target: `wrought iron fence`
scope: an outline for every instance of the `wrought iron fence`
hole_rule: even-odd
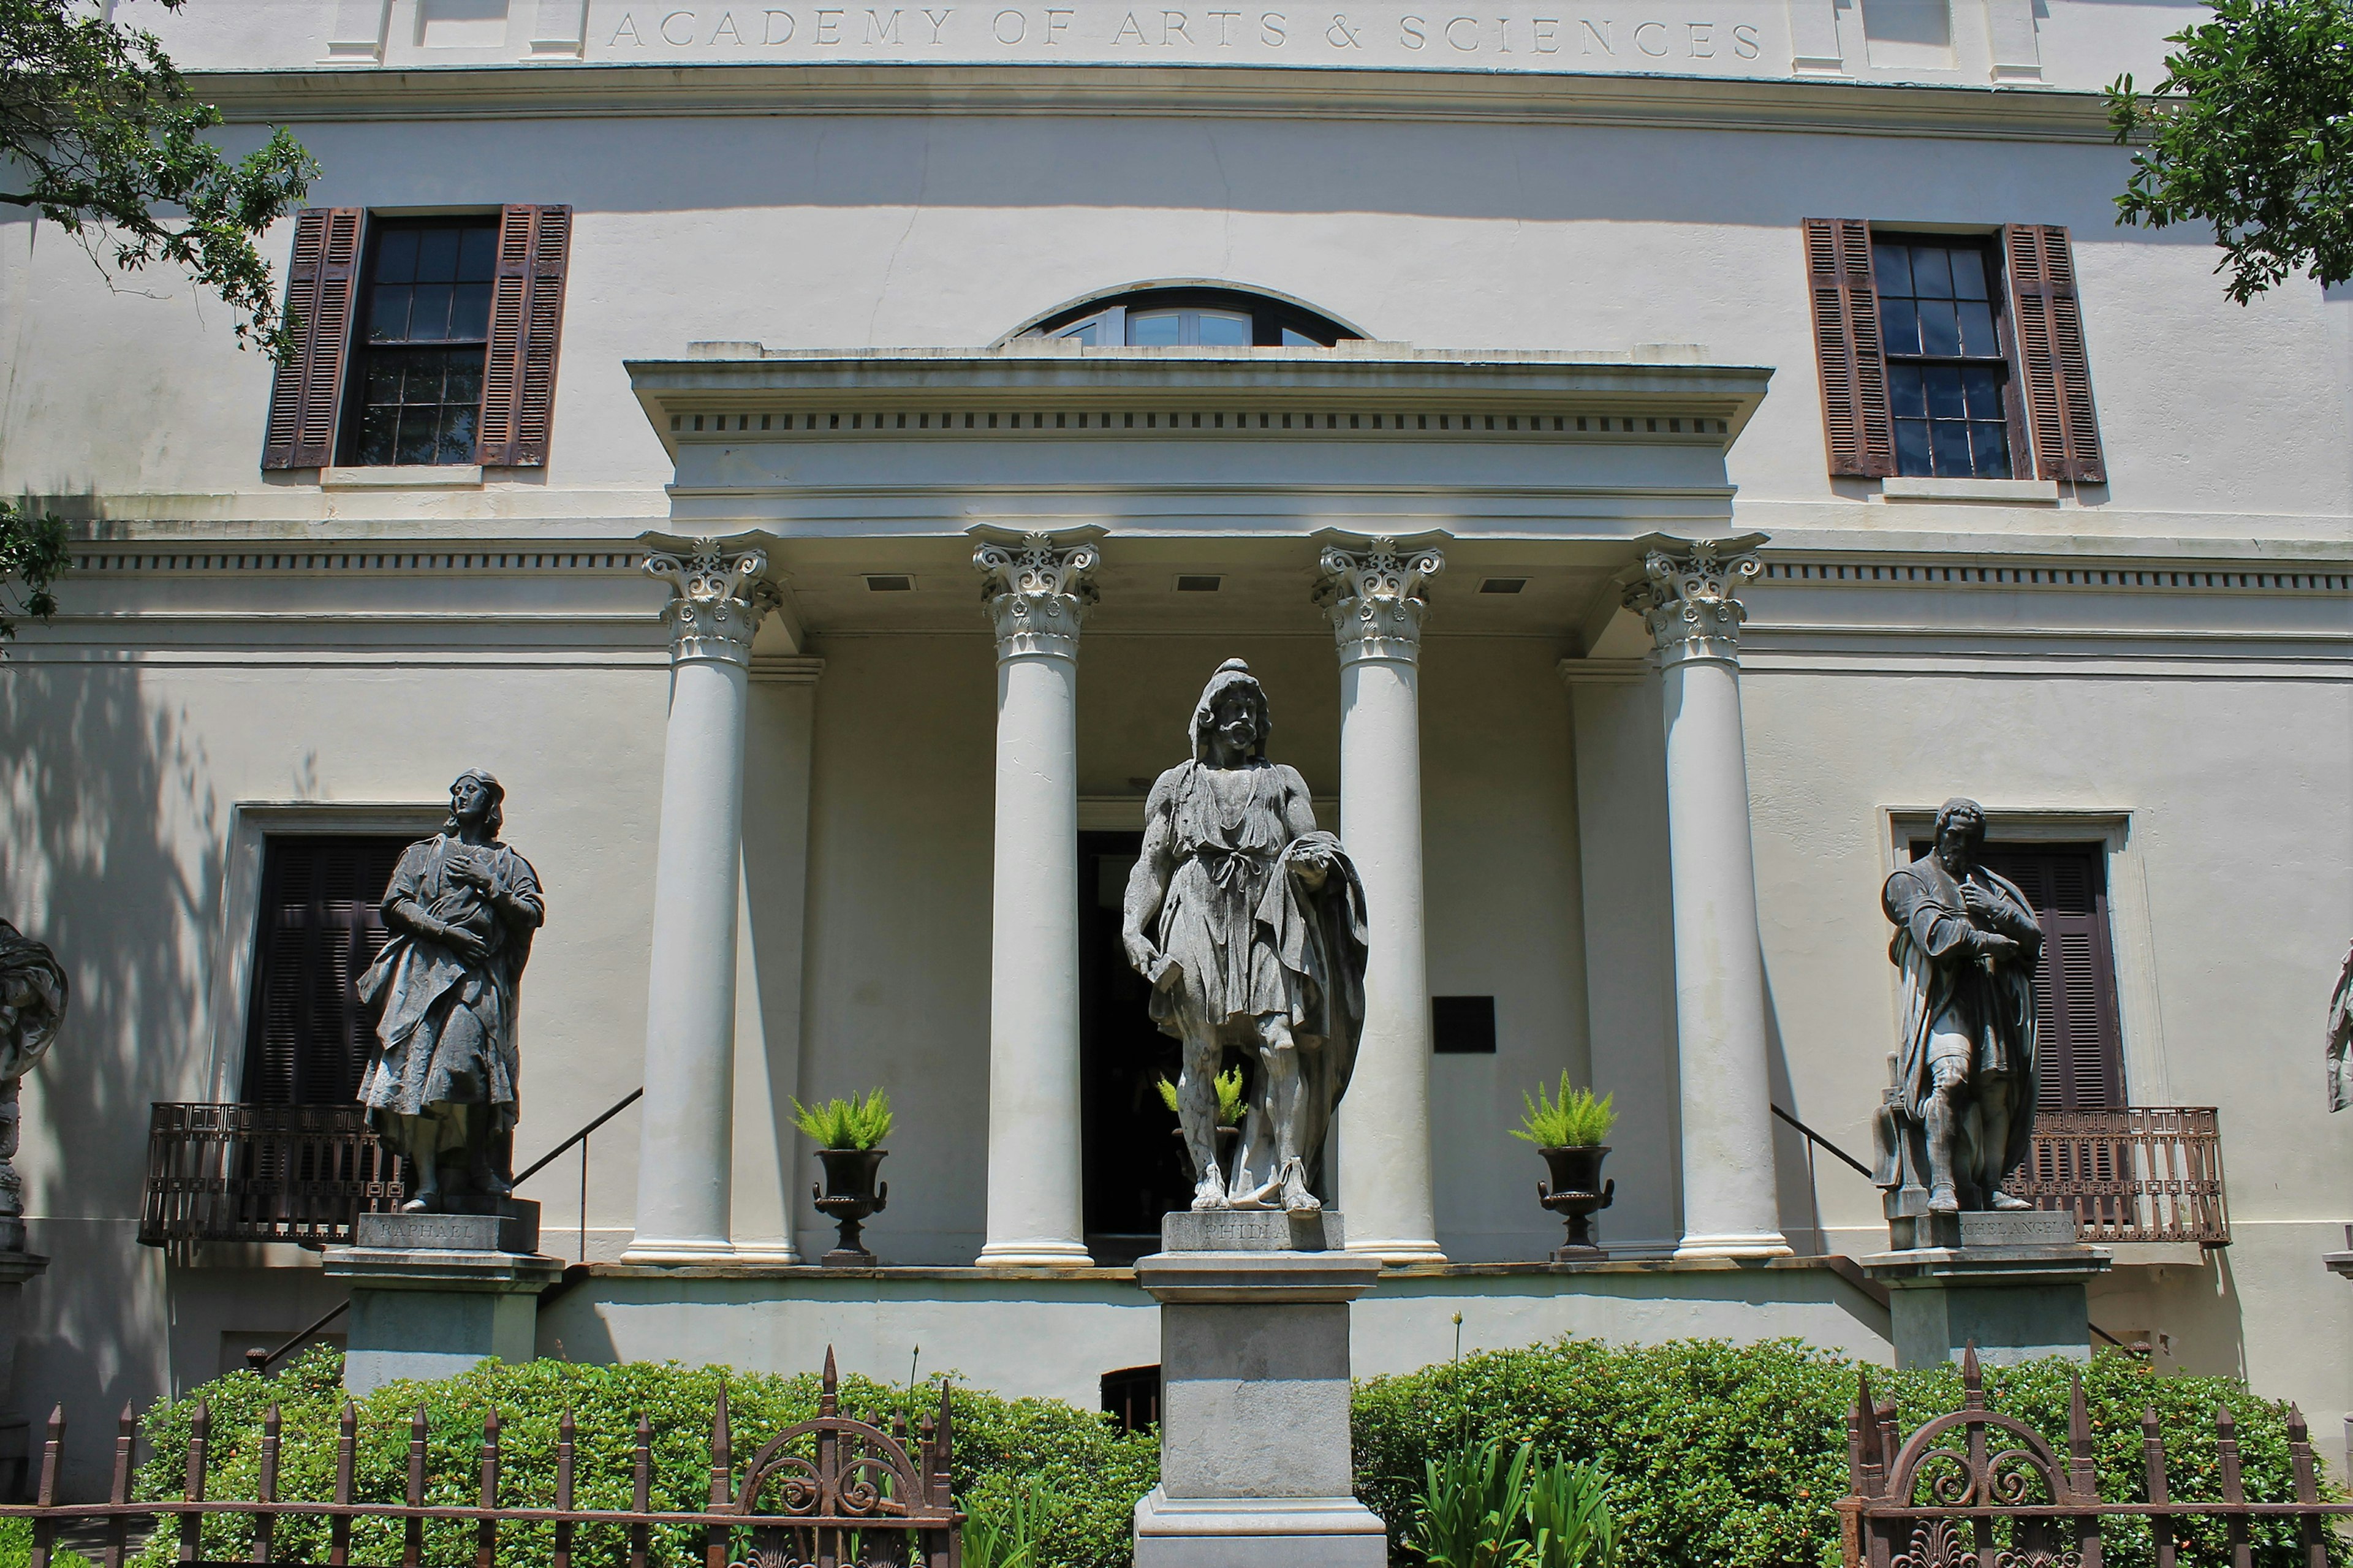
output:
[[[2230,1239],[2216,1109],[2211,1108],[2132,1108],[2038,1112],[2028,1158],[2008,1190],[2043,1209],[2073,1211],[2085,1243],[2195,1242],[2207,1247],[2228,1246]]]
[[[948,1386],[941,1384],[937,1410],[922,1416],[912,1446],[903,1415],[895,1415],[889,1431],[839,1414],[836,1358],[828,1347],[816,1418],[786,1427],[756,1448],[736,1481],[735,1448],[723,1387],[715,1404],[710,1431],[709,1500],[701,1511],[660,1511],[651,1508],[653,1429],[641,1415],[635,1429],[628,1510],[575,1507],[581,1486],[575,1429],[568,1411],[558,1427],[553,1507],[511,1506],[501,1501],[501,1423],[495,1410],[485,1417],[478,1464],[463,1481],[479,1498],[473,1506],[428,1505],[428,1418],[421,1407],[410,1420],[405,1495],[399,1504],[357,1498],[358,1410],[348,1399],[340,1416],[331,1498],[299,1501],[280,1497],[280,1430],[274,1405],[261,1424],[255,1499],[209,1497],[210,1411],[198,1405],[182,1460],[182,1497],[132,1501],[138,1424],[127,1406],[119,1423],[109,1501],[78,1505],[55,1502],[66,1431],[61,1410],[49,1417],[35,1503],[0,1506],[0,1517],[28,1517],[33,1526],[29,1568],[49,1568],[60,1529],[92,1524],[103,1531],[100,1568],[122,1568],[134,1520],[177,1531],[177,1563],[213,1568],[204,1552],[205,1520],[226,1514],[252,1519],[251,1544],[239,1567],[300,1562],[278,1551],[279,1526],[291,1518],[328,1521],[328,1568],[347,1568],[357,1521],[399,1521],[402,1568],[422,1568],[428,1521],[470,1525],[475,1568],[494,1568],[502,1527],[545,1527],[552,1540],[551,1568],[569,1568],[600,1555],[587,1549],[600,1540],[615,1543],[612,1559],[630,1568],[646,1568],[658,1526],[699,1533],[706,1568],[961,1568],[960,1514],[950,1494],[954,1424]]]
[[[1844,1568],[2099,1568],[2106,1521],[2145,1519],[2150,1531],[2154,1568],[2176,1568],[2182,1560],[2212,1561],[2205,1543],[2226,1552],[2233,1568],[2253,1568],[2258,1531],[2293,1539],[2268,1543],[2267,1560],[2328,1568],[2332,1519],[2353,1514],[2353,1503],[2320,1501],[2317,1468],[2304,1417],[2293,1405],[2287,1429],[2294,1500],[2255,1501],[2246,1499],[2234,1420],[2226,1406],[2216,1410],[2218,1500],[2187,1501],[2172,1496],[2168,1456],[2154,1407],[2142,1416],[2144,1502],[2103,1500],[2081,1379],[2072,1392],[2065,1458],[2025,1422],[1989,1408],[1973,1345],[1963,1359],[1964,1406],[1899,1437],[1895,1408],[1874,1403],[1867,1373],[1860,1373],[1857,1403],[1849,1415],[1850,1493],[1840,1504]],[[2220,1537],[2210,1544],[2190,1539],[2200,1532]]]
[[[148,1166],[138,1240],[146,1245],[179,1248],[200,1241],[300,1243],[315,1247],[349,1244],[357,1215],[395,1210],[403,1197],[398,1159],[367,1128],[363,1107],[351,1105],[269,1107],[211,1103],[157,1103],[152,1106]]]

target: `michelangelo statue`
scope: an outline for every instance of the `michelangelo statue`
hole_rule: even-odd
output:
[[[1935,816],[1933,851],[1887,879],[1882,902],[1895,929],[1888,953],[1903,974],[1903,1019],[1894,1083],[1881,1115],[1879,1184],[1890,1193],[1890,1217],[1897,1215],[1901,1190],[1925,1180],[1928,1215],[1954,1215],[1964,1209],[2021,1210],[2032,1205],[2002,1191],[2001,1182],[2028,1154],[2036,1099],[2036,962],[2044,938],[2029,900],[2017,886],[1981,865],[1985,813],[1973,800],[1947,801]]]
[[[377,1132],[409,1162],[411,1189],[404,1212],[436,1212],[465,1200],[497,1200],[512,1190],[506,1139],[518,1117],[517,1000],[519,981],[544,910],[533,867],[501,840],[503,789],[489,773],[470,769],[450,784],[450,813],[439,835],[412,845],[402,854],[380,908],[391,939],[357,985],[362,1000],[383,1003],[377,1044],[359,1091]]]
[[[18,1145],[20,1081],[46,1055],[62,1026],[69,995],[66,973],[46,944],[24,936],[13,924],[0,920],[0,1250],[22,1251],[26,1244],[21,1177],[12,1165]]]
[[[1362,883],[1336,837],[1317,829],[1308,790],[1299,773],[1265,756],[1271,727],[1266,694],[1242,660],[1231,659],[1213,674],[1191,717],[1192,759],[1162,773],[1147,795],[1145,844],[1124,899],[1123,938],[1129,962],[1151,982],[1150,1016],[1184,1045],[1177,1092],[1182,1135],[1198,1177],[1192,1209],[1280,1208],[1314,1215],[1324,1131],[1350,1077],[1363,1021],[1366,941]],[[1251,1089],[1231,1171],[1216,1161],[1217,1100],[1214,1080],[1229,1045],[1252,1058]]]

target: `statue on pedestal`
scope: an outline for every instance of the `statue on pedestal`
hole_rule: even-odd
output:
[[[1317,828],[1307,786],[1296,771],[1264,755],[1271,727],[1266,694],[1241,659],[1224,662],[1206,686],[1191,719],[1192,759],[1163,773],[1148,792],[1144,847],[1125,892],[1122,934],[1128,961],[1152,984],[1151,1017],[1185,1046],[1177,1090],[1182,1135],[1198,1175],[1193,1210],[1279,1207],[1300,1215],[1321,1212],[1315,1188],[1326,1128],[1349,1079],[1363,1024],[1366,933],[1362,883],[1337,837]],[[1216,1078],[1229,1043],[1255,1054],[1254,1084],[1231,1170],[1218,1165]]]
[[[20,1081],[45,1056],[61,1026],[68,1001],[68,979],[47,946],[22,935],[13,924],[0,920],[0,1251],[22,1252],[26,1243],[21,1178],[12,1165],[18,1145]]]
[[[2036,1101],[2036,963],[2044,938],[2029,900],[2018,887],[1980,864],[1986,815],[1975,801],[1955,798],[1936,812],[1932,853],[1892,874],[1883,888],[1883,907],[1896,928],[1888,952],[1903,975],[1903,1021],[1894,1079],[1878,1117],[1878,1183],[1886,1194],[1888,1217],[1907,1228],[1920,1215],[1952,1215],[1965,1210],[2025,1210],[2032,1205],[2001,1190],[2001,1182],[2028,1154]]]
[[[440,834],[408,847],[398,863],[380,907],[391,940],[357,984],[363,1001],[383,1001],[376,1048],[359,1091],[377,1133],[408,1161],[412,1187],[404,1212],[437,1212],[468,1200],[502,1200],[512,1188],[505,1137],[517,1121],[519,1064],[516,1030],[519,980],[544,912],[541,891],[531,865],[501,840],[503,789],[487,772],[469,770],[450,785],[450,815]]]

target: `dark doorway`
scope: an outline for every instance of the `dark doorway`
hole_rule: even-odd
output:
[[[1089,832],[1079,835],[1084,1217],[1088,1246],[1099,1264],[1124,1263],[1158,1248],[1160,1215],[1189,1203],[1192,1183],[1170,1113],[1155,1085],[1179,1071],[1178,1042],[1160,1032],[1148,1015],[1148,987],[1126,963],[1121,942],[1121,910],[1127,879],[1141,849],[1141,832]]]

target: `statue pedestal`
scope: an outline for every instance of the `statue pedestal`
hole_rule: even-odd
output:
[[[1340,1215],[1301,1222],[1275,1210],[1166,1215],[1163,1251],[1137,1260],[1138,1279],[1162,1306],[1161,1484],[1136,1505],[1135,1568],[1379,1568],[1388,1562],[1384,1521],[1354,1499],[1351,1459],[1348,1302],[1375,1286],[1381,1267],[1377,1258],[1342,1251]]]
[[[22,1298],[24,1287],[47,1268],[49,1258],[17,1249],[0,1250],[0,1500],[16,1500],[27,1496],[31,1449],[29,1418],[16,1406],[14,1370],[24,1319]]]
[[[1915,1223],[1932,1245],[1893,1250],[1859,1260],[1868,1275],[1888,1287],[1896,1366],[1906,1371],[1958,1360],[1972,1342],[1984,1363],[2000,1365],[2054,1355],[2087,1362],[2090,1355],[2086,1284],[2111,1267],[2111,1254],[2078,1244],[2074,1217],[2063,1213],[2032,1211],[2009,1213],[1972,1212],[1955,1216],[1923,1216]]]
[[[539,1205],[510,1199],[476,1205],[489,1212],[372,1215],[359,1216],[353,1247],[326,1250],[323,1273],[346,1281],[351,1289],[343,1380],[348,1392],[360,1395],[396,1379],[436,1379],[466,1371],[487,1356],[515,1363],[533,1359],[538,1294],[563,1276],[564,1260],[537,1253]]]

